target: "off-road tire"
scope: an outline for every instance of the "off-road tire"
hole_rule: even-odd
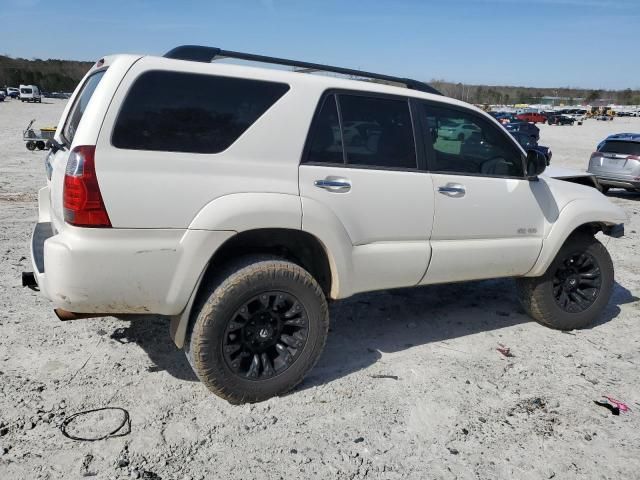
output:
[[[524,277],[516,279],[516,288],[520,302],[528,315],[541,324],[556,329],[565,331],[587,327],[595,321],[608,303],[612,291],[614,280],[614,268],[609,254],[605,247],[594,237],[586,234],[577,234],[572,236],[566,241],[545,273],[539,277]],[[553,277],[565,260],[576,253],[588,253],[595,261],[600,271],[601,279],[601,285],[597,296],[591,305],[583,311],[575,313],[568,312],[562,309],[554,297],[553,290]]]
[[[311,274],[297,264],[274,257],[261,255],[241,258],[238,262],[230,265],[218,276],[210,280],[201,291],[201,297],[194,306],[192,317],[193,321],[185,347],[185,353],[198,378],[214,393],[233,404],[258,402],[288,392],[303,380],[304,376],[317,362],[325,345],[329,324],[328,305],[323,291]],[[267,291],[280,291],[293,295],[302,304],[308,319],[308,328],[306,342],[301,352],[283,372],[270,378],[257,380],[242,376],[232,370],[225,358],[223,350],[223,339],[228,333],[227,327],[237,311],[247,300]]]

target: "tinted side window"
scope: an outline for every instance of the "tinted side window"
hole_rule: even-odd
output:
[[[383,98],[348,95],[338,95],[339,100],[342,124],[342,135],[346,156],[347,164],[399,168],[417,168],[417,163],[411,118],[407,101]]]
[[[332,95],[325,97],[325,99],[311,129],[310,138],[310,145],[308,155],[306,161],[313,163],[343,163],[343,151],[341,134],[335,97]]]
[[[501,132],[498,127],[479,117],[459,110],[423,104],[422,109],[427,130],[424,137],[432,142],[434,155],[433,161],[430,167],[433,171],[460,173],[474,175],[501,176],[511,176],[520,177],[524,175],[522,153],[506,136],[506,132]]]
[[[137,79],[129,91],[117,119],[112,138],[113,145],[118,148],[140,150],[204,153],[218,153],[226,149],[289,89],[289,85],[262,81],[177,72],[151,71],[143,74]]]

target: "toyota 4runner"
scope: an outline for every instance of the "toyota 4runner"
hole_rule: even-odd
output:
[[[93,66],[69,100],[46,158],[47,185],[39,191],[39,218],[32,237],[33,272],[23,273],[23,284],[40,290],[63,320],[113,315],[160,314],[171,318],[171,334],[178,347],[183,347],[198,377],[215,393],[232,402],[256,402],[292,389],[317,362],[326,340],[329,323],[327,302],[366,291],[501,277],[514,277],[523,307],[535,321],[562,330],[586,326],[597,318],[609,299],[615,275],[609,254],[593,234],[622,236],[625,214],[595,189],[543,176],[547,159],[535,150],[526,152],[493,118],[468,104],[442,96],[429,85],[408,79],[205,47],[182,46],[162,57],[125,55],[106,56]],[[352,75],[369,81],[216,62],[218,56]],[[468,126],[469,135],[449,136],[452,128]]]

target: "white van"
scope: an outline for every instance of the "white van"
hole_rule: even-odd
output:
[[[20,100],[23,102],[27,101],[28,102],[36,102],[41,103],[42,96],[40,91],[38,87],[34,85],[20,85]]]

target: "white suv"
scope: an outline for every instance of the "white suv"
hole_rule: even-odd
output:
[[[613,284],[613,265],[605,248],[593,237],[597,231],[620,237],[626,215],[595,189],[541,176],[547,160],[535,151],[527,152],[489,115],[465,103],[444,97],[427,85],[406,79],[189,45],[173,50],[163,57],[122,55],[101,58],[84,78],[65,109],[46,161],[49,181],[39,192],[39,219],[32,238],[33,272],[24,272],[23,283],[45,294],[62,320],[125,314],[159,314],[171,318],[171,333],[177,346],[184,347],[197,375],[213,392],[232,402],[259,401],[292,389],[320,357],[329,324],[327,302],[365,291],[499,277],[515,277],[523,306],[534,319],[559,330],[582,327],[593,321],[607,304]],[[375,82],[211,62],[217,55],[371,77]],[[469,137],[452,139],[446,132],[451,124],[473,125]]]

